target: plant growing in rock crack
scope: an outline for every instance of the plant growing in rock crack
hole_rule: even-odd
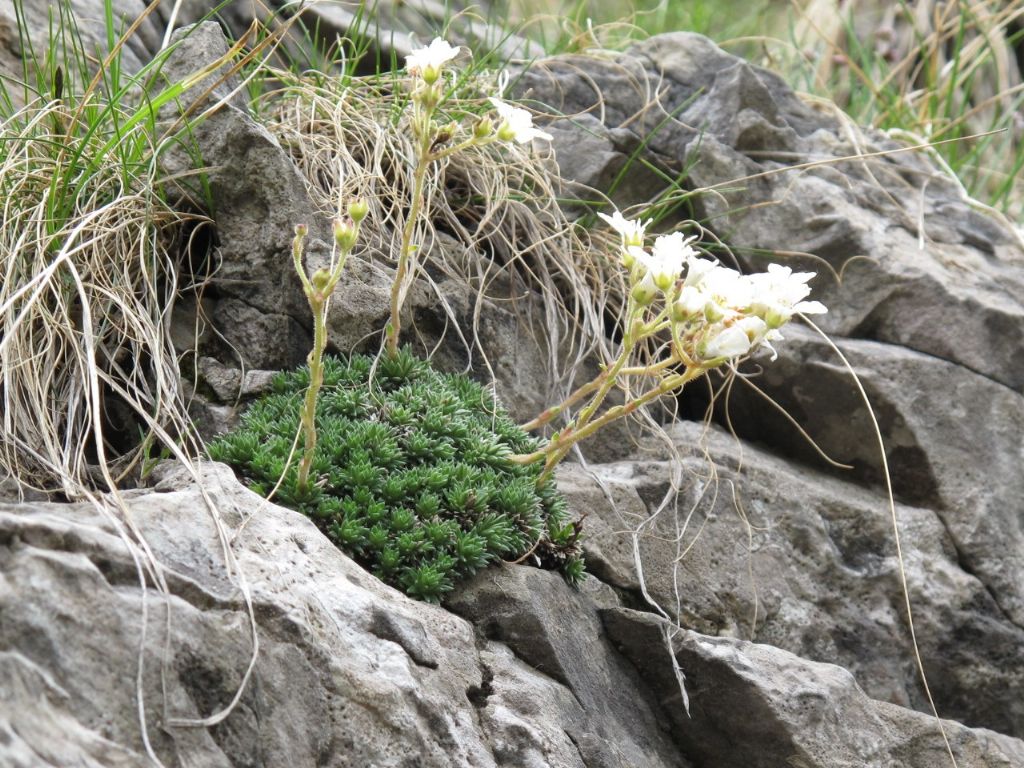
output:
[[[612,216],[598,214],[621,235],[620,263],[627,273],[628,292],[620,354],[593,379],[574,391],[570,396],[523,427],[529,431],[540,428],[576,404],[585,402],[568,424],[537,451],[512,457],[513,461],[524,464],[544,460],[545,468],[541,478],[547,477],[573,445],[611,423],[664,396],[673,393],[710,370],[744,357],[761,345],[771,348],[771,341],[783,339],[779,329],[797,313],[823,313],[827,309],[817,301],[803,301],[809,293],[810,272],[794,273],[787,267],[771,263],[765,273],[746,275],[700,256],[692,244],[696,236],[686,237],[680,232],[657,237],[650,252],[644,248],[645,231],[651,221],[629,220],[617,212]],[[660,360],[630,366],[641,341],[663,338]],[[607,397],[616,387],[626,393],[625,403],[600,411]],[[646,390],[635,396],[626,382],[633,378],[652,381]]]
[[[274,392],[251,405],[238,430],[211,443],[210,457],[233,466],[254,491],[266,495],[276,484],[278,501],[308,515],[339,547],[386,582],[419,599],[436,602],[461,579],[497,561],[531,558],[540,566],[561,570],[571,582],[579,581],[583,572],[578,526],[568,521],[565,502],[539,464],[519,465],[506,461],[509,455],[536,450],[538,442],[521,430],[483,387],[460,374],[441,374],[405,349],[375,361],[365,356],[322,360],[322,395],[315,403],[319,435],[311,467],[319,482],[301,485],[299,470],[288,462],[293,434],[299,429],[304,391],[308,393],[314,377],[310,366],[275,377]]]
[[[626,272],[627,292],[621,347],[617,356],[595,378],[524,426],[527,431],[538,429],[582,402],[568,425],[545,443],[515,438],[506,425],[487,434],[478,430],[495,412],[494,402],[484,403],[474,394],[448,413],[422,391],[402,394],[396,409],[384,402],[390,390],[369,377],[358,382],[352,377],[362,364],[331,363],[339,369],[326,397],[330,404],[348,396],[337,391],[338,382],[359,383],[364,400],[384,410],[320,406],[319,395],[325,381],[326,313],[330,297],[369,209],[364,202],[350,205],[348,221],[335,220],[336,255],[331,265],[307,277],[301,262],[305,227],[297,227],[292,257],[314,316],[314,340],[305,377],[282,379],[280,395],[295,395],[289,387],[305,381],[304,401],[295,405],[303,441],[303,457],[296,470],[290,467],[288,399],[257,403],[247,415],[241,431],[211,446],[211,455],[234,464],[259,489],[312,516],[349,553],[362,558],[381,576],[418,597],[437,599],[457,578],[507,554],[540,551],[559,552],[570,576],[579,577],[583,563],[575,551],[577,528],[565,524],[562,510],[544,516],[554,523],[540,536],[536,522],[523,522],[522,511],[499,506],[499,515],[513,515],[520,537],[498,537],[479,550],[478,514],[494,499],[503,476],[451,468],[447,462],[485,462],[489,472],[509,473],[518,484],[531,477],[536,493],[553,495],[551,472],[577,442],[707,373],[781,337],[779,330],[796,312],[825,312],[821,304],[806,301],[810,274],[771,264],[767,273],[746,276],[701,256],[681,232],[657,237],[649,251],[643,246],[648,222],[626,220],[620,213],[603,217],[620,235],[619,263]],[[500,140],[529,141],[550,136],[533,127],[529,112],[490,98],[500,120],[481,116],[468,131],[455,121],[439,127],[434,118],[445,99],[443,69],[460,51],[439,38],[407,57],[407,71],[413,78],[411,123],[416,154],[410,207],[403,226],[396,272],[392,283],[382,371],[383,380],[428,378],[429,368],[398,347],[401,306],[416,269],[414,234],[418,218],[423,214],[426,176],[430,164],[468,147]],[[403,440],[404,458],[376,458],[374,443],[386,445]],[[641,360],[638,349],[660,339],[662,353],[654,360]],[[445,464],[424,480],[419,463],[428,455]],[[442,521],[463,523],[452,542],[441,542]],[[411,469],[418,469],[410,490],[387,472]],[[435,502],[411,494],[436,493],[444,487],[448,506],[443,511]],[[623,404],[605,408],[607,397],[617,388],[627,394]],[[351,439],[361,448],[354,458],[336,445]],[[468,430],[458,422],[465,412],[478,426]],[[648,380],[652,383],[635,395],[632,380]],[[365,435],[367,417],[384,432]],[[341,502],[321,503],[325,487]],[[449,396],[463,397],[466,381]],[[396,436],[382,424],[404,431]],[[321,430],[326,448],[317,446]]]
[[[401,306],[416,269],[414,232],[423,208],[428,166],[465,148],[500,141],[526,142],[551,137],[533,127],[529,113],[491,97],[498,119],[478,117],[467,132],[455,121],[439,127],[434,118],[445,98],[442,67],[460,52],[438,38],[428,47],[411,53],[406,67],[414,79],[411,120],[416,152],[411,205],[404,224],[397,268],[390,295],[391,319],[386,330],[386,353],[374,370],[368,359],[326,360],[328,304],[369,209],[364,201],[349,204],[347,219],[335,219],[332,264],[307,276],[302,262],[307,227],[296,226],[291,256],[313,315],[314,341],[305,369],[278,377],[275,395],[257,402],[246,412],[240,429],[211,443],[208,454],[231,465],[249,480],[252,488],[312,517],[337,544],[384,580],[421,599],[436,601],[460,579],[499,559],[533,557],[538,565],[560,568],[571,582],[582,578],[583,563],[577,543],[579,528],[566,520],[566,505],[540,467],[509,463],[507,456],[539,448],[479,386],[464,377],[442,375],[398,346]],[[290,460],[299,437],[303,440],[303,457],[296,468]]]
[[[426,173],[431,164],[471,146],[477,146],[500,140],[526,143],[538,138],[550,140],[550,135],[534,127],[530,113],[492,96],[489,101],[498,113],[497,123],[490,117],[478,117],[468,129],[456,120],[440,126],[434,118],[447,99],[443,77],[445,65],[459,55],[460,48],[452,46],[441,38],[435,38],[429,46],[412,52],[406,59],[406,69],[412,78],[411,106],[411,126],[415,139],[416,152],[411,205],[403,228],[397,266],[390,297],[390,317],[386,330],[386,347],[388,355],[393,357],[398,353],[401,328],[400,311],[417,269],[414,236],[416,223],[424,204]]]

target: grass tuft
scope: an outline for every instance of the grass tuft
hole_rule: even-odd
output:
[[[439,302],[460,334],[470,360],[490,369],[487,352],[477,340],[484,299],[505,298],[514,310],[516,292],[526,285],[539,292],[544,306],[543,314],[520,313],[524,331],[548,354],[552,398],[571,392],[572,375],[594,353],[609,358],[603,313],[621,303],[621,282],[612,262],[594,251],[586,231],[573,225],[558,205],[558,174],[552,158],[520,145],[502,143],[469,147],[431,165],[427,172],[425,204],[413,237]],[[324,216],[337,215],[337,200],[364,199],[371,208],[362,226],[356,255],[375,260],[390,268],[397,263],[405,218],[411,207],[415,150],[406,107],[409,99],[403,78],[395,73],[331,79],[280,72],[274,74],[281,87],[262,96],[258,110],[303,171]],[[485,97],[498,91],[493,73],[473,65],[450,85],[453,92],[438,120],[462,120],[492,110]],[[470,286],[476,297],[469,326],[435,287],[445,277]]]

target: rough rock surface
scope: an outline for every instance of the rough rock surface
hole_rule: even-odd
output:
[[[674,731],[684,750],[700,764],[731,768],[773,768],[782,764],[811,768],[859,768],[864,765],[891,768],[929,768],[949,762],[946,744],[929,716],[868,698],[847,671],[837,666],[810,662],[772,647],[723,637],[713,638],[686,631],[674,632],[652,615],[615,607],[602,612],[610,641],[615,642],[665,700],[678,699],[678,690],[657,663],[668,630],[675,659],[688,674],[691,692],[689,718],[675,706]],[[1024,742],[989,731],[969,729],[951,720],[942,723],[952,752],[961,766],[1020,766],[1024,760]]]
[[[387,587],[346,558],[301,515],[270,504],[241,487],[227,468],[213,464],[202,474],[243,579],[227,579],[221,539],[203,497],[182,470],[170,466],[153,490],[131,492],[126,498],[131,517],[159,562],[162,590],[140,588],[136,548],[129,549],[108,516],[87,505],[0,505],[0,692],[0,765],[144,765],[135,684],[142,629],[147,629],[142,679],[148,735],[156,754],[168,765],[353,766],[633,766],[639,754],[650,767],[687,765],[657,726],[658,715],[628,662],[605,648],[608,670],[589,671],[587,655],[573,658],[577,674],[569,677],[516,654],[514,645],[478,639],[471,624],[443,609],[412,601]],[[575,636],[576,651],[599,644],[600,623],[593,599],[524,566],[485,576],[521,590],[559,594],[558,602],[532,606],[547,612],[547,622],[533,630],[551,633],[556,615],[564,637],[585,623],[589,632]],[[233,714],[210,729],[176,726],[174,720],[210,717],[231,701],[254,652],[241,584],[246,584],[259,627],[257,663]],[[602,696],[612,683],[620,697]]]
[[[855,469],[832,471],[759,399],[737,386],[729,402],[739,439],[684,423],[668,429],[679,455],[679,499],[666,498],[673,469],[661,448],[608,464],[562,467],[559,482],[585,523],[591,578],[580,591],[525,565],[483,572],[441,607],[413,603],[360,570],[301,517],[245,492],[223,467],[206,467],[202,480],[219,512],[220,531],[202,495],[181,470],[164,468],[155,487],[125,493],[128,512],[27,499],[0,503],[0,766],[148,766],[144,736],[166,766],[587,766],[934,766],[948,764],[943,740],[921,690],[906,626],[899,569],[869,421],[841,367],[815,337],[795,329],[757,382],[805,425],[826,451]],[[657,37],[622,55],[547,59],[519,80],[525,95],[571,117],[551,121],[564,176],[603,190],[622,177],[612,197],[621,207],[655,195],[658,175],[624,167],[634,152],[694,188],[716,187],[718,193],[694,196],[697,213],[754,270],[768,257],[823,272],[814,289],[831,310],[824,323],[860,375],[878,414],[893,471],[908,586],[923,660],[940,713],[961,767],[1024,767],[1024,492],[1020,478],[1024,424],[1024,263],[1017,231],[973,206],[918,152],[830,162],[899,145],[799,100],[780,79],[728,55],[696,35]],[[326,258],[327,223],[314,220],[305,184],[280,145],[248,112],[227,83],[211,95],[226,101],[193,138],[201,160],[178,154],[176,168],[208,167],[221,269],[203,308],[184,306],[175,333],[207,315],[228,343],[206,338],[195,368],[211,426],[230,423],[235,399],[260,393],[272,368],[299,362],[308,347],[308,315],[288,258],[294,223],[310,224],[310,266]],[[537,409],[545,358],[523,343],[516,317],[492,305],[482,315],[500,392],[524,417]],[[345,350],[381,330],[389,275],[356,259],[339,291],[331,321],[332,342]],[[190,74],[226,49],[217,27],[194,29],[166,71],[173,78]],[[436,338],[446,321],[428,291],[417,288],[408,306],[418,325]],[[234,712],[213,725],[180,724],[220,713],[246,681]],[[461,321],[471,306],[459,285],[443,286]],[[246,594],[258,627],[259,652],[247,680],[253,645]],[[691,715],[685,717],[674,664],[686,675]],[[455,368],[469,361],[447,344],[438,359]],[[701,410],[696,388],[680,400],[685,413]],[[820,260],[844,271],[842,283],[828,280]],[[150,555],[124,532],[127,523],[144,536]],[[137,61],[160,44],[150,29]],[[689,629],[672,629],[651,603]],[[797,173],[785,165],[825,160]],[[186,2],[182,21],[201,8]]]
[[[662,166],[671,178],[688,168],[687,187],[715,191],[694,197],[698,217],[735,250],[745,267],[756,270],[787,255],[793,264],[822,272],[815,284],[816,294],[831,309],[822,326],[830,333],[896,344],[953,362],[1021,391],[1024,387],[1024,261],[1021,232],[963,200],[958,187],[917,151],[841,160],[906,146],[876,132],[864,132],[842,116],[801,101],[780,77],[727,54],[700,35],[679,32],[656,36],[617,56],[563,56],[547,60],[530,69],[518,83],[519,92],[569,118],[553,122],[560,165],[566,178],[599,187],[602,172],[588,148],[596,137],[618,147],[645,140],[646,159]],[[837,272],[845,267],[841,284],[829,278],[822,259]],[[631,203],[642,203],[662,189],[649,187]],[[786,167],[810,162],[820,164],[787,172]],[[572,131],[578,114],[588,116]],[[588,118],[601,112],[603,125]]]
[[[593,466],[589,472],[567,464],[558,477],[576,512],[587,512],[585,547],[589,570],[638,606],[646,607],[634,563],[633,530],[644,567],[645,585],[651,599],[684,626],[703,633],[764,642],[812,660],[838,664],[850,671],[864,690],[875,699],[928,711],[909,635],[891,518],[884,497],[812,469],[800,467],[716,431],[704,436],[700,424],[680,424],[671,433],[684,457],[679,502],[652,518],[665,493],[672,470],[667,462],[648,459]],[[928,508],[899,504],[897,510],[911,601],[925,668],[940,712],[946,716],[1019,736],[1024,728],[1024,709],[1017,694],[1024,686],[1024,631],[1005,614],[985,582],[966,568],[943,518]]]
[[[23,41],[19,33],[17,6],[21,7],[23,17],[27,23],[28,41],[37,54],[48,51],[50,40],[49,20],[52,10],[57,17],[56,8],[51,0],[19,0],[19,4],[8,2],[0,6],[0,76],[20,82],[22,78],[22,59],[28,53],[23,48]],[[107,37],[104,25],[104,5],[94,0],[69,0],[66,4],[68,13],[76,24],[78,38],[85,51],[92,55],[97,49],[106,50]],[[144,20],[122,49],[122,60],[125,70],[131,72],[137,71],[153,57],[160,47],[165,27],[158,11],[156,15]],[[115,19],[136,20],[146,7],[144,0],[111,0],[111,10]],[[15,99],[19,98],[18,87],[12,91]]]
[[[974,206],[920,151],[869,156],[904,147],[883,134],[859,129],[842,116],[801,101],[779,77],[726,54],[698,35],[678,33],[655,37],[620,55],[555,57],[533,68],[519,81],[520,93],[566,117],[550,123],[563,176],[585,186],[599,186],[607,171],[585,147],[602,140],[611,148],[646,141],[646,159],[674,177],[687,169],[686,187],[708,190],[693,197],[696,216],[734,250],[743,267],[757,271],[768,259],[819,272],[813,294],[830,308],[821,323],[856,369],[878,418],[905,526],[904,542],[926,659],[943,713],[1022,736],[1021,680],[1024,579],[1024,496],[1019,469],[1024,459],[1024,257],[1020,230]],[[791,328],[775,362],[754,361],[755,383],[783,406],[833,458],[855,465],[852,471],[831,471],[802,436],[752,389],[736,384],[728,397],[728,418],[740,437],[790,461],[780,461],[746,449],[739,500],[752,515],[766,496],[778,498],[785,523],[761,515],[747,530],[736,512],[712,513],[716,523],[733,517],[726,540],[704,533],[680,567],[688,576],[676,584],[667,569],[679,552],[652,540],[642,544],[664,566],[646,569],[663,600],[706,631],[750,634],[754,613],[752,582],[761,594],[755,637],[813,658],[847,665],[872,695],[921,708],[893,577],[892,540],[886,529],[879,451],[871,420],[843,363],[810,332]],[[664,471],[640,461],[596,471],[621,483],[632,511],[590,526],[631,530],[656,507],[664,488]],[[602,536],[597,559],[624,586],[636,590],[631,544]],[[696,498],[691,486],[674,512],[659,516],[671,532]],[[680,400],[684,411],[701,415],[708,399],[699,386]],[[833,487],[821,476],[807,483],[808,465],[841,479]],[[791,541],[770,540],[760,526],[770,523]],[[642,204],[652,195],[642,187],[628,203]],[[687,527],[688,542],[700,527],[700,513]],[[731,506],[731,489],[724,487],[718,506]],[[688,478],[705,475],[693,458]],[[720,400],[715,414],[724,424],[727,411]],[[823,262],[843,276],[836,282]]]

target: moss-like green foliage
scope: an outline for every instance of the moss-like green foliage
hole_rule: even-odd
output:
[[[463,578],[501,559],[515,560],[527,553],[544,567],[561,570],[572,583],[584,574],[577,526],[567,520],[566,504],[550,479],[537,486],[542,463],[524,466],[507,461],[509,454],[532,452],[538,444],[518,427],[483,387],[462,375],[439,373],[404,349],[392,360],[383,355],[374,368],[372,359],[358,355],[348,360],[324,358],[324,385],[315,416],[319,436],[311,476],[318,479],[305,494],[298,490],[296,456],[284,471],[299,424],[299,412],[310,375],[307,367],[275,377],[274,391],[249,407],[238,430],[209,445],[210,458],[230,464],[254,491],[266,496],[285,474],[273,500],[306,514],[343,550],[383,580],[416,598],[436,602]]]

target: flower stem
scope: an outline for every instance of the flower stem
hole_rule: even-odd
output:
[[[419,152],[414,173],[412,193],[409,212],[403,228],[398,263],[394,280],[391,287],[390,306],[390,318],[386,331],[386,350],[388,355],[393,358],[397,355],[401,328],[400,312],[404,302],[410,276],[415,274],[415,262],[414,255],[416,248],[412,242],[417,220],[424,203],[423,196],[425,178],[428,168],[434,157],[431,148],[434,139],[431,129],[431,120],[433,108],[417,105],[413,120],[417,127],[419,142]]]
[[[705,373],[706,369],[702,367],[692,367],[681,373],[666,377],[660,384],[627,403],[610,408],[597,418],[581,427],[562,434],[557,441],[553,441],[543,449],[530,455],[536,461],[543,456],[545,460],[545,467],[537,482],[542,482],[548,478],[557,464],[569,451],[574,444],[584,439],[617,419],[627,416],[639,408],[669,393],[682,387],[687,383]]]
[[[300,492],[305,493],[309,488],[309,477],[317,441],[315,418],[318,397],[323,381],[322,357],[326,344],[326,299],[314,292],[309,298],[309,303],[314,316],[314,343],[308,357],[310,373],[310,384],[306,392],[301,420],[304,434],[304,452],[299,466],[297,484]]]
[[[323,381],[323,356],[327,342],[327,315],[330,297],[341,275],[360,227],[356,221],[353,229],[341,230],[350,237],[339,238],[339,229],[335,229],[335,241],[340,249],[329,270],[321,269],[314,273],[312,280],[307,276],[302,262],[303,246],[307,231],[305,225],[296,226],[292,249],[293,263],[300,280],[313,316],[314,326],[313,346],[307,358],[310,371],[310,384],[306,392],[300,418],[304,439],[303,455],[298,469],[297,486],[300,492],[305,493],[309,490],[309,477],[314,457],[317,440],[315,417],[318,397]]]

